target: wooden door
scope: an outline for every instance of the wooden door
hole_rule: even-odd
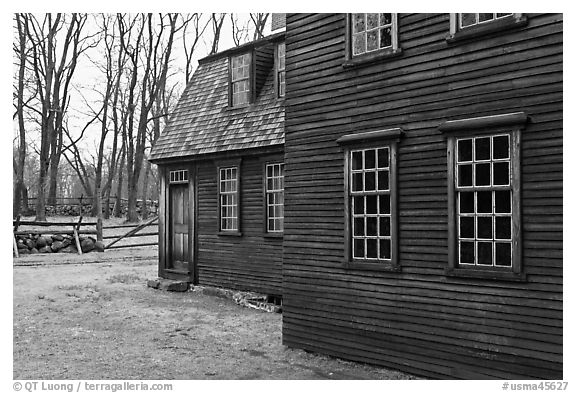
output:
[[[169,191],[170,195],[169,206],[170,206],[169,219],[169,268],[188,273],[190,260],[189,239],[190,228],[189,227],[189,188],[187,183],[185,184],[176,184],[170,185]]]

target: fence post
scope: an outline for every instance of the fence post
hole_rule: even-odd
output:
[[[102,241],[103,239],[102,228],[102,215],[101,194],[101,189],[99,186],[96,191],[95,199],[97,215],[97,222],[96,226],[97,234],[97,241]]]

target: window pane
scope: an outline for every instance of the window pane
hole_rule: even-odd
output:
[[[377,239],[367,239],[366,244],[367,242],[367,258],[377,258],[378,252],[378,243]]]
[[[511,243],[496,242],[496,259],[495,264],[498,266],[512,266],[511,249]]]
[[[378,27],[379,25],[379,14],[377,13],[368,13],[366,16],[366,21],[367,29],[373,29]]]
[[[364,197],[362,196],[358,196],[360,197],[353,197],[354,210],[353,208],[353,210],[354,214],[364,214]]]
[[[498,18],[504,17],[506,16],[513,15],[510,13],[498,13],[496,14]]]
[[[368,191],[372,191],[376,190],[376,173],[374,172],[366,172],[365,175],[365,190]]]
[[[360,33],[353,36],[353,55],[365,53],[366,49],[366,36],[364,33]]]
[[[384,48],[392,46],[392,36],[391,27],[386,27],[381,29],[380,30],[380,48]]]
[[[378,226],[378,218],[376,217],[367,217],[366,220],[366,235],[369,236],[377,236]]]
[[[474,13],[462,13],[461,16],[461,26],[464,27],[472,25],[477,23],[476,18],[476,14]]]
[[[379,213],[382,214],[390,214],[390,195],[380,195],[379,198]]]
[[[460,204],[460,212],[463,213],[474,213],[474,192],[461,192],[460,194],[459,192]]]
[[[362,169],[362,152],[360,151],[354,151],[356,152],[352,152],[352,169],[354,170],[358,170]]]
[[[509,137],[506,135],[502,136],[498,136],[493,138],[493,159],[502,159],[509,158]]]
[[[458,186],[466,187],[467,186],[472,186],[472,165],[458,165]]]
[[[509,191],[495,191],[495,212],[498,213],[510,213],[511,211],[511,192]]]
[[[489,163],[485,163],[483,164],[475,164],[476,178],[475,186],[486,186],[490,185],[490,180],[491,164]]]
[[[378,49],[378,30],[374,30],[367,33],[367,51],[373,51]]]
[[[378,149],[378,168],[385,168],[389,167],[389,151],[386,147],[382,149]]]
[[[365,169],[372,169],[376,167],[376,154],[375,150],[366,150],[365,153]]]
[[[377,214],[377,196],[375,195],[371,195],[366,197],[366,213],[369,214]]]
[[[382,25],[391,24],[392,20],[392,14],[390,13],[381,13],[380,16],[380,24]]]
[[[362,217],[358,218],[354,218],[354,236],[365,236],[364,225],[364,218]]]
[[[507,240],[511,239],[511,218],[509,217],[496,217],[496,238],[499,239],[507,239]]]
[[[508,185],[510,176],[509,166],[509,162],[497,162],[493,163],[494,169],[494,185]]]
[[[474,242],[467,242],[464,241],[460,242],[460,263],[465,264],[474,264],[474,254],[475,256],[474,247]]]
[[[380,236],[390,236],[390,226],[391,222],[390,221],[390,217],[380,217],[379,220],[379,230]]]
[[[364,253],[364,249],[365,243],[364,239],[354,239],[353,256],[359,258],[363,258],[365,257]]]
[[[492,265],[492,242],[479,242],[477,243],[478,251],[478,264],[481,265]]]
[[[484,191],[480,192],[477,192],[477,213],[492,213],[492,192],[490,191]]]
[[[480,13],[479,16],[479,21],[482,22],[488,21],[494,19],[494,14],[492,13]]]
[[[383,259],[391,259],[391,243],[390,239],[381,239],[379,240],[380,244],[380,258]]]
[[[379,172],[378,170],[378,190],[388,190],[389,188],[389,171],[385,170],[384,171],[380,170]]]
[[[460,238],[464,238],[473,239],[474,237],[474,217],[460,217]]]
[[[365,14],[363,13],[355,13],[357,14],[353,14],[353,32],[356,33],[361,32],[365,30]]]
[[[492,239],[492,217],[478,217],[477,220],[477,224],[478,238],[481,239]]]
[[[354,174],[353,175],[353,179],[352,190],[355,191],[362,191],[363,189],[363,174],[361,173],[356,173]]]
[[[466,139],[464,140],[458,140],[458,160],[459,162],[463,162],[472,161],[472,139]]]
[[[475,141],[475,159],[478,160],[489,160],[490,158],[490,137],[485,137],[487,138],[477,138]]]

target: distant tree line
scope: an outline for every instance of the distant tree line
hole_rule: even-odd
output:
[[[158,196],[158,178],[155,170],[145,158],[166,123],[179,95],[182,83],[188,83],[194,70],[193,57],[204,43],[208,54],[217,53],[226,17],[230,17],[232,40],[236,46],[262,37],[269,14],[254,13],[243,20],[236,14],[169,14],[37,14],[19,13],[14,15],[14,84],[13,214],[18,215],[29,206],[27,200],[29,191],[36,197],[34,209],[37,220],[45,220],[45,204],[54,204],[59,196],[73,192],[100,200],[103,206],[110,206],[111,196],[128,199],[128,221],[137,221],[136,200],[154,198]],[[91,66],[95,73],[94,81],[78,80],[79,63]],[[183,53],[177,58],[182,64],[176,64],[175,49]],[[105,207],[104,214],[108,215],[109,209]],[[121,215],[120,209],[113,214]]]

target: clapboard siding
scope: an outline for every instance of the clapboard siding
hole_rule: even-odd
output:
[[[249,290],[267,294],[282,295],[282,238],[265,238],[264,197],[264,166],[266,162],[282,162],[282,153],[262,156],[244,156],[241,161],[240,176],[240,228],[242,237],[219,235],[218,226],[217,161],[200,161],[197,166],[198,212],[197,225],[198,241],[197,262],[199,284],[204,285],[211,285],[243,290]]]
[[[286,45],[287,91],[285,126],[286,194],[283,272],[283,342],[288,345],[437,378],[562,378],[562,310],[563,188],[562,85],[563,81],[562,15],[528,14],[528,25],[471,41],[448,43],[449,14],[399,14],[401,56],[366,65],[345,68],[345,16],[337,14],[287,15]],[[449,277],[444,274],[448,261],[448,213],[446,140],[437,127],[448,120],[516,112],[525,111],[531,118],[521,137],[523,258],[521,266],[527,277],[524,283]],[[406,133],[398,146],[398,212],[400,273],[344,269],[344,151],[335,141],[345,134],[399,127]]]

